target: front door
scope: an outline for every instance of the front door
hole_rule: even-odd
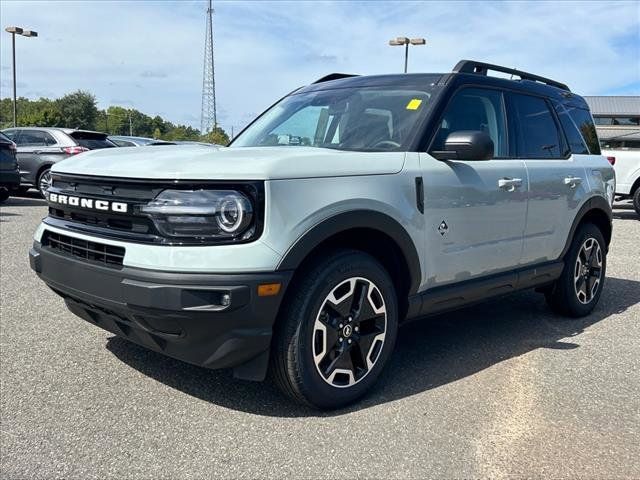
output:
[[[520,261],[526,220],[528,180],[524,161],[510,158],[504,97],[502,91],[467,86],[454,94],[444,113],[430,150],[444,150],[444,142],[449,133],[466,130],[487,131],[494,143],[494,160],[465,161],[455,160],[440,161],[425,153],[420,155],[424,186],[425,204],[427,288],[478,278],[516,268]]]

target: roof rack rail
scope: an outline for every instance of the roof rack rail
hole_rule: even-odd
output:
[[[523,80],[527,80],[539,82],[562,89],[562,90],[571,91],[567,85],[560,82],[533,74],[515,69],[471,60],[460,60],[453,69],[453,73],[473,73],[487,76],[486,75],[489,70],[514,75],[519,77]]]
[[[352,77],[358,76],[360,75],[355,74],[333,73],[331,73],[319,79],[312,83],[312,84],[316,84],[325,82],[333,80]]]

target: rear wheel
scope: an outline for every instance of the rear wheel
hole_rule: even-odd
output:
[[[635,210],[638,215],[640,215],[640,187],[638,187],[634,193],[632,199],[633,197],[633,205]]]
[[[604,283],[606,270],[606,244],[603,236],[599,228],[593,224],[587,223],[580,228],[574,237],[572,245],[565,258],[565,266],[560,277],[546,294],[546,299],[553,310],[564,315],[575,317],[585,316],[592,312],[599,300]]]
[[[343,250],[331,255],[308,269],[295,286],[280,316],[272,353],[272,372],[280,388],[296,401],[320,408],[337,408],[352,402],[363,395],[375,382],[387,361],[394,347],[397,329],[397,300],[392,282],[388,274],[378,262],[368,255],[357,251]]]
[[[46,168],[39,174],[37,182],[37,187],[42,197],[46,199],[46,193],[48,189],[51,185],[51,173],[49,168]]]

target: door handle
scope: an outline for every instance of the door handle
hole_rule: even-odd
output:
[[[570,188],[575,188],[582,183],[582,179],[580,177],[568,176],[570,177],[565,177],[563,181],[564,184],[570,186]]]
[[[510,192],[514,191],[522,185],[522,179],[516,178],[503,178],[498,180],[498,184],[499,188]]]

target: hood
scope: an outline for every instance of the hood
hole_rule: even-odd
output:
[[[131,178],[175,180],[260,180],[391,174],[400,172],[404,164],[405,152],[353,152],[307,147],[239,147],[235,148],[183,145],[170,146],[159,146],[116,148],[89,151],[56,163],[52,168],[53,173]]]

